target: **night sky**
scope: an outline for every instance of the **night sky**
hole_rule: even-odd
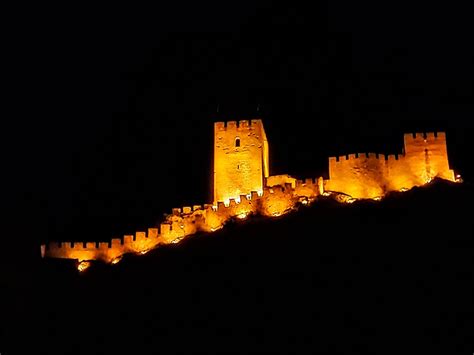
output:
[[[81,3],[57,6],[33,5],[19,12],[21,20],[9,29],[8,40],[14,44],[14,64],[10,68],[13,115],[4,122],[4,141],[8,170],[6,195],[10,210],[17,212],[16,226],[32,257],[39,257],[39,243],[52,240],[105,240],[152,226],[174,207],[211,202],[210,186],[213,122],[262,117],[270,145],[271,174],[287,173],[299,178],[327,176],[327,156],[357,152],[401,153],[404,132],[447,131],[450,165],[468,180],[472,178],[474,91],[474,58],[472,12],[468,6],[446,2],[442,4],[395,1],[331,1],[302,5],[264,1],[240,1],[234,4],[209,1],[183,3],[169,2],[152,7],[137,5],[87,6]]]
[[[472,147],[468,143],[473,124],[473,52],[469,10],[458,5],[417,5],[400,2],[370,2],[363,5],[350,2],[318,3],[316,7],[278,5],[271,2],[243,2],[235,7],[216,2],[156,6],[64,7],[59,14],[49,7],[31,8],[26,18],[30,25],[20,29],[27,39],[20,46],[20,87],[27,93],[18,100],[18,116],[11,124],[20,131],[22,144],[16,144],[10,158],[15,170],[14,184],[21,187],[8,191],[22,211],[28,205],[35,234],[41,240],[96,238],[106,239],[152,225],[173,207],[210,201],[210,176],[213,122],[262,117],[271,146],[271,174],[288,173],[298,177],[320,176],[327,173],[327,157],[331,155],[370,151],[392,153],[401,151],[403,132],[447,130],[451,164],[466,175]]]

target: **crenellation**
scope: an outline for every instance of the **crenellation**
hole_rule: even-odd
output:
[[[294,210],[298,203],[307,204],[327,191],[342,194],[353,200],[361,198],[379,198],[389,191],[401,191],[416,186],[421,186],[437,176],[454,182],[454,172],[450,169],[447,157],[446,136],[444,132],[411,133],[404,135],[404,146],[401,154],[366,153],[353,153],[329,157],[329,179],[312,177],[298,180],[287,174],[270,176],[268,162],[268,143],[261,119],[215,122],[214,143],[214,195],[212,204],[184,206],[180,208],[172,208],[172,214],[166,214],[163,222],[156,228],[151,228],[118,238],[113,238],[107,242],[50,242],[41,247],[42,256],[75,259],[79,261],[86,260],[100,260],[116,263],[124,253],[145,253],[161,244],[177,243],[182,239],[199,231],[212,232],[221,228],[232,218],[244,219],[255,213],[265,216],[277,217]]]
[[[161,223],[160,226],[160,235],[165,236],[169,234],[171,229],[171,225],[168,223]]]
[[[157,238],[158,236],[158,228],[148,228],[148,238]]]
[[[236,130],[237,128],[237,122],[235,121],[228,121],[227,120],[226,125],[227,130]]]
[[[249,128],[250,126],[249,121],[247,120],[240,120],[239,123],[239,128]]]
[[[414,142],[423,141],[425,138],[425,134],[421,132],[415,132],[411,133],[408,133],[404,134],[404,141],[407,142]]]
[[[122,242],[120,238],[113,238],[111,241],[111,248],[119,248],[122,244]]]
[[[250,125],[253,127],[259,126],[261,125],[261,121],[258,119],[252,119]]]
[[[428,140],[435,140],[437,138],[435,134],[435,132],[426,132],[425,139]]]
[[[225,122],[215,122],[214,125],[215,130],[218,131],[225,131]]]
[[[133,240],[138,241],[142,240],[147,239],[147,237],[146,232],[141,231],[137,231],[135,234],[135,239]]]

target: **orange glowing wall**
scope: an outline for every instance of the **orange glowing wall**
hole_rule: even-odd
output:
[[[144,232],[138,232],[134,235],[127,235],[122,238],[113,239],[109,242],[73,242],[51,243],[45,246],[44,251],[44,256],[48,257],[59,258],[75,259],[79,261],[92,260],[102,260],[107,262],[111,262],[126,253],[136,253],[149,250],[155,247],[164,241],[158,233],[158,228],[149,228],[148,233]]]
[[[405,154],[404,159],[410,173],[418,178],[419,182],[423,183],[437,177],[452,181],[455,181],[454,172],[449,167],[447,150],[446,135],[443,131],[438,133],[414,134],[405,134],[404,137]]]
[[[123,255],[129,253],[137,254],[146,252],[159,246],[177,242],[190,235],[200,232],[210,232],[220,229],[232,217],[245,218],[252,213],[256,213],[259,209],[261,198],[256,191],[252,191],[248,196],[242,195],[238,201],[230,198],[228,207],[221,201],[215,206],[210,204],[189,206],[172,209],[172,213],[168,215],[158,228],[149,228],[147,233],[139,231],[132,235],[126,235],[121,238],[115,238],[108,242],[64,242],[58,243],[54,242],[41,246],[41,252],[43,257],[74,259],[79,261],[100,260],[107,262],[112,262],[118,259]]]
[[[307,203],[327,191],[339,192],[357,198],[372,198],[382,196],[389,191],[407,189],[422,185],[436,177],[454,181],[454,173],[449,168],[445,133],[404,134],[404,149],[401,155],[381,155],[373,153],[353,154],[329,158],[329,180],[323,178],[298,180],[288,175],[269,176],[268,144],[261,119],[252,121],[235,121],[215,123],[214,140],[214,204],[188,206],[174,209],[157,228],[149,228],[147,232],[138,232],[105,242],[72,242],[52,243],[41,246],[42,257],[49,257],[75,259],[79,261],[94,260],[113,262],[126,253],[144,253],[162,244],[176,243],[187,236],[200,232],[211,232],[222,228],[229,219],[234,218],[244,219],[250,214],[259,213],[266,216],[280,216],[292,210],[298,202]]]
[[[324,193],[324,181],[322,177],[316,179],[312,178],[307,178],[304,180],[296,180],[295,189],[295,194],[299,197],[306,197],[312,199]]]
[[[276,186],[270,187],[265,189],[264,193],[261,199],[260,208],[260,213],[265,216],[277,217],[285,214],[292,210],[298,201],[298,197],[295,193],[295,191],[290,182],[286,184],[282,186]]]
[[[227,204],[231,198],[238,200],[241,195],[248,195],[252,191],[263,192],[265,178],[269,176],[269,148],[262,121],[258,119],[249,121],[248,120],[223,122],[216,122],[214,125],[214,191],[213,200],[214,204],[221,201]]]
[[[367,154],[350,154],[345,156],[333,157],[329,158],[329,180],[326,184],[325,189],[331,191],[341,192],[356,198],[369,198],[383,195],[386,191],[388,182],[385,175],[384,163],[384,159],[373,153]]]
[[[381,155],[373,153],[353,154],[329,158],[329,180],[325,182],[325,189],[344,193],[356,198],[371,198],[382,196],[389,191],[409,189],[415,186],[420,186],[430,181],[437,176],[447,180],[454,181],[454,173],[449,168],[445,133],[413,134],[404,134],[404,153],[400,155]]]

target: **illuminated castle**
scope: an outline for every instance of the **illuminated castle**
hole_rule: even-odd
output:
[[[184,238],[200,231],[212,232],[223,227],[228,220],[234,218],[244,219],[251,214],[259,214],[265,216],[280,216],[294,209],[299,204],[308,205],[321,195],[331,195],[341,202],[352,202],[358,199],[380,199],[389,191],[404,191],[416,186],[424,185],[436,177],[455,182],[454,172],[449,167],[445,133],[404,134],[404,151],[398,155],[387,155],[372,153],[352,154],[329,158],[329,179],[325,180],[321,177],[299,180],[287,175],[270,176],[269,161],[269,147],[262,120],[215,122],[214,127],[213,203],[173,209],[159,226],[111,240],[107,242],[55,242],[41,246],[42,257],[49,257],[75,259],[79,262],[79,270],[90,260],[101,260],[116,264],[125,253],[145,253],[161,244],[177,243]]]
[[[230,198],[238,198],[242,194],[250,194],[251,191],[256,191],[262,195],[265,184],[265,179],[269,177],[269,152],[268,143],[262,121],[258,120],[246,121],[234,122],[236,121],[227,122],[226,126],[224,122],[217,122],[214,126],[214,189],[213,200],[215,205],[219,200],[228,203]]]

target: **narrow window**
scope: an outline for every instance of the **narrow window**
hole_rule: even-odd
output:
[[[240,138],[237,137],[235,140],[235,147],[240,147]]]

